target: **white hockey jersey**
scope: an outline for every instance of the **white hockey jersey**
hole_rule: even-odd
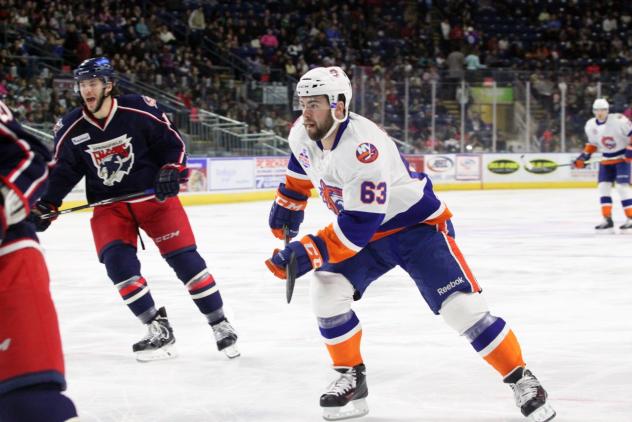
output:
[[[596,118],[592,118],[585,124],[585,131],[588,141],[584,148],[584,152],[590,154],[594,152],[602,152],[602,164],[612,164],[613,161],[618,162],[624,158],[624,153],[626,148],[630,143],[630,136],[632,136],[632,123],[628,118],[621,114],[617,113],[613,113],[608,115],[605,122],[598,122]]]
[[[452,216],[445,205],[434,194],[431,181],[425,174],[413,172],[388,135],[373,122],[355,113],[350,113],[349,118],[341,124],[331,150],[323,150],[322,144],[309,138],[303,124],[302,116],[295,122],[288,138],[292,153],[286,175],[286,184],[289,189],[308,195],[311,187],[317,188],[321,199],[336,216],[335,222],[318,232],[318,236],[326,242],[330,263],[339,262],[355,254],[370,242],[410,226],[424,222],[428,224],[443,224]]]

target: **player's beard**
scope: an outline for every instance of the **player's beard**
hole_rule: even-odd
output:
[[[107,97],[106,93],[106,87],[104,87],[96,100],[96,104],[94,110],[90,110],[84,98],[84,103],[90,112],[90,113],[94,114],[98,113],[101,108],[102,107],[106,97]]]
[[[313,123],[315,127],[312,129],[307,129],[307,133],[310,139],[314,141],[322,140],[322,139],[328,132],[335,123],[331,113],[328,113],[326,119],[323,123],[319,124],[314,121]]]

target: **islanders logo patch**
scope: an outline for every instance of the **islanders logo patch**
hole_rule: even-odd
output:
[[[356,148],[356,156],[358,160],[363,163],[370,163],[374,161],[378,158],[379,154],[378,150],[372,143],[365,142],[361,144]]]

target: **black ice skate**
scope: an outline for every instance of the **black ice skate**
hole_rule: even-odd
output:
[[[600,234],[609,234],[614,233],[614,226],[612,218],[608,217],[605,217],[603,222],[595,227],[596,232]]]
[[[147,325],[148,329],[147,335],[138,342],[133,345],[133,350],[138,361],[144,362],[174,358],[177,354],[175,348],[175,338],[171,327],[168,321],[165,308],[161,307],[152,321]]]
[[[220,322],[210,326],[212,327],[218,350],[224,352],[228,358],[232,359],[241,355],[237,348],[236,343],[238,337],[236,332],[232,326],[226,319]]]
[[[624,224],[619,227],[621,235],[622,234],[632,234],[632,218],[628,218]]]
[[[333,367],[340,374],[339,378],[330,384],[327,392],[320,396],[320,405],[323,409],[323,419],[330,421],[340,420],[360,417],[366,415],[369,411],[366,401],[368,394],[368,390],[366,380],[366,369],[364,363],[353,367]]]
[[[518,368],[504,379],[505,383],[509,384],[513,391],[517,407],[519,407],[523,415],[533,422],[544,422],[552,420],[557,414],[547,401],[547,394],[535,376],[530,371],[523,368]]]

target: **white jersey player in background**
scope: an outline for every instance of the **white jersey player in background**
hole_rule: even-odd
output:
[[[291,155],[285,181],[280,186],[268,220],[276,237],[283,238],[282,228],[287,228],[291,236],[297,235],[311,187],[317,188],[323,201],[335,215],[334,222],[317,233],[289,243],[283,251],[276,251],[265,264],[279,278],[286,278],[286,266],[292,253],[296,256],[298,277],[316,268],[311,281],[311,300],[322,338],[328,350],[338,377],[320,398],[324,419],[333,420],[362,416],[368,413],[366,370],[360,351],[361,323],[352,309],[352,301],[360,299],[370,284],[395,266],[400,266],[409,274],[432,311],[442,316],[446,323],[466,339],[473,347],[503,378],[513,389],[517,406],[532,421],[549,421],[556,414],[547,401],[547,394],[539,382],[526,367],[518,340],[505,320],[490,313],[479,286],[455,242],[450,210],[434,194],[431,181],[425,174],[413,172],[388,135],[370,120],[348,111],[352,96],[351,82],[340,67],[310,69],[299,81],[296,89],[303,115],[294,124],[289,136]]]
[[[619,194],[623,210],[627,219],[624,224],[619,227],[622,233],[632,234],[632,189],[630,185],[631,180],[632,142],[632,124],[626,116],[618,113],[609,114],[609,105],[606,99],[595,99],[592,109],[595,117],[588,120],[585,126],[585,131],[588,141],[585,145],[583,151],[572,164],[577,168],[583,168],[594,152],[602,152],[602,158],[599,164],[598,185],[603,222],[595,227],[596,231],[600,233],[614,233],[614,224],[612,218],[612,199],[611,192],[614,183]]]

